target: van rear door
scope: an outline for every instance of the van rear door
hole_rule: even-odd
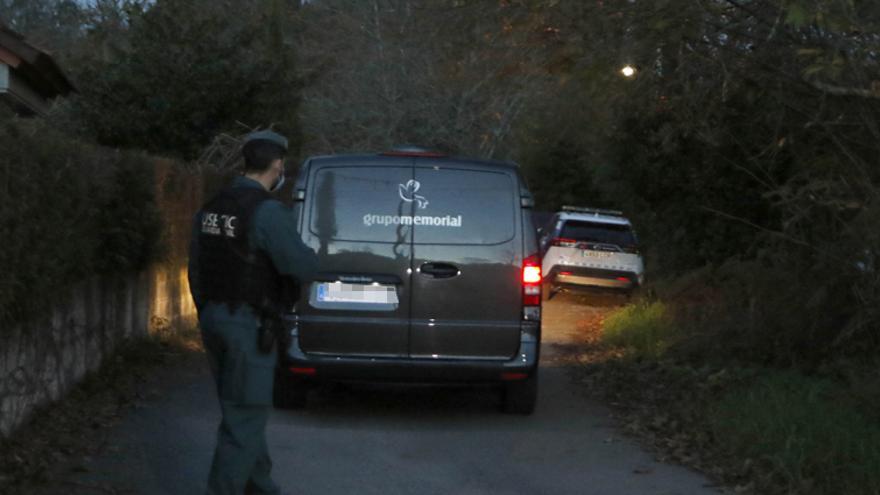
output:
[[[300,326],[299,340],[301,348],[307,353],[346,356],[405,357],[408,353],[411,263],[413,226],[400,223],[402,218],[411,218],[413,205],[402,198],[402,190],[413,178],[412,158],[371,160],[361,157],[348,162],[339,158],[312,161],[308,175],[302,223],[303,240],[318,253],[320,273],[307,294],[303,294],[299,303]]]
[[[523,262],[518,179],[513,170],[474,164],[417,158],[412,186],[413,222],[413,268],[411,309],[410,356],[414,358],[437,359],[509,359],[518,351],[522,310],[521,267]]]

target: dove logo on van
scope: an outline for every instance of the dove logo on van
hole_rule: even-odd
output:
[[[405,184],[399,184],[399,192],[401,199],[407,202],[416,202],[419,209],[426,209],[429,203],[427,199],[422,195],[416,194],[421,186],[420,182],[414,180],[410,180]]]

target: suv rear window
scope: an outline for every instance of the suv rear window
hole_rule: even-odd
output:
[[[585,221],[568,220],[564,224],[561,230],[559,237],[578,241],[593,242],[616,245],[623,249],[636,247],[637,241],[631,227],[627,225],[602,223]]]

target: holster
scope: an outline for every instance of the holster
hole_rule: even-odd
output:
[[[292,342],[290,334],[285,326],[282,314],[293,309],[299,296],[300,285],[289,277],[281,277],[280,288],[280,297],[278,301],[264,300],[260,312],[260,326],[258,330],[258,349],[265,354],[272,352],[276,341],[285,352]]]
[[[259,351],[264,354],[270,354],[274,348],[276,337],[274,330],[276,317],[273,317],[269,312],[263,312],[260,319],[260,325],[257,330],[257,346]]]
[[[290,336],[285,327],[283,319],[280,313],[276,311],[264,311],[261,313],[260,324],[257,334],[258,342],[258,348],[262,353],[267,354],[273,351],[276,341],[280,344],[282,349],[286,349],[290,344]]]

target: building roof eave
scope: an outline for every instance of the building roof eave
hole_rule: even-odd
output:
[[[48,100],[56,96],[65,96],[77,90],[49,54],[27,43],[22,36],[4,25],[0,24],[0,62],[4,62],[29,82],[39,94]]]

